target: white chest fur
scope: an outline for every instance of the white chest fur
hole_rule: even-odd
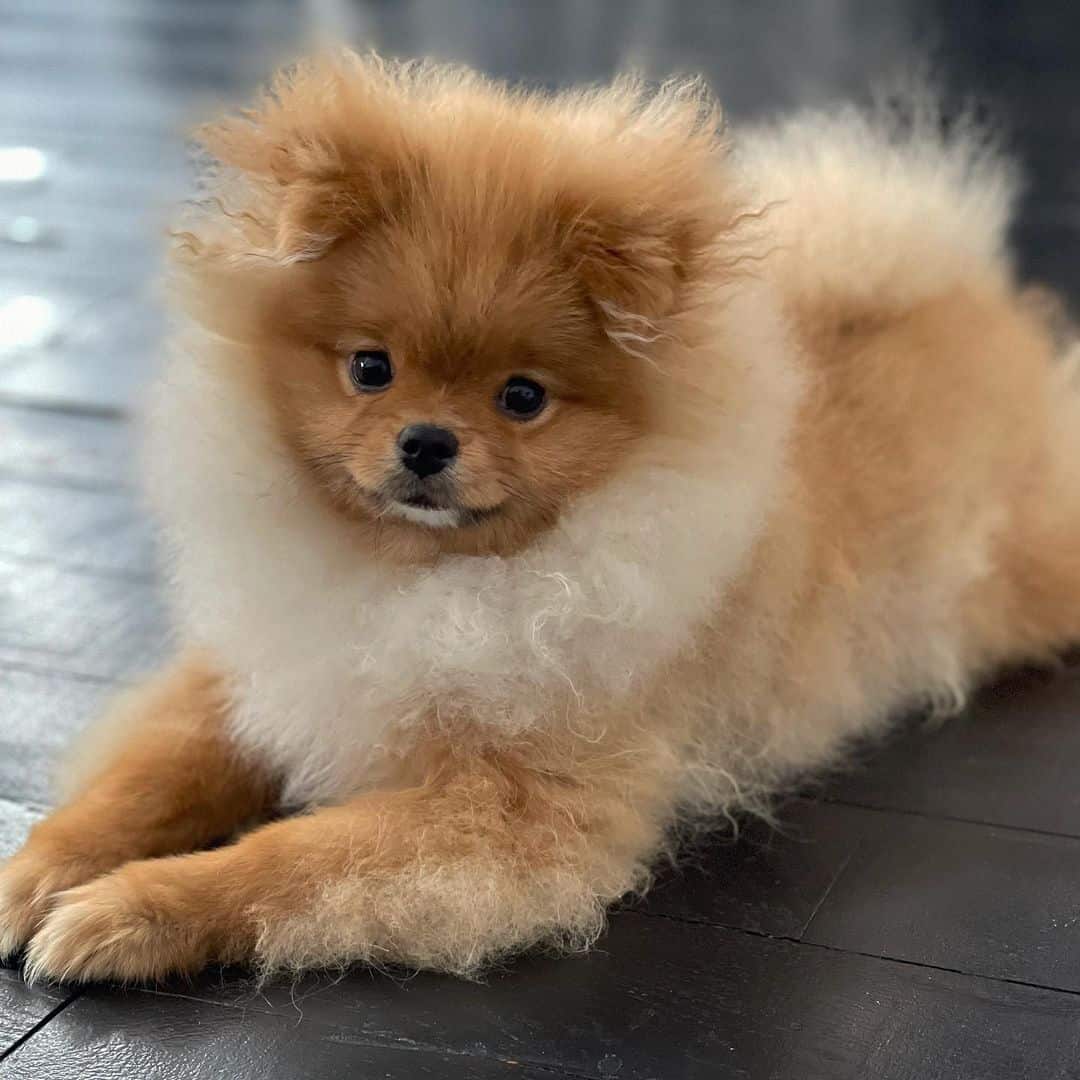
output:
[[[525,553],[508,558],[452,558],[423,571],[391,570],[365,557],[347,524],[328,508],[278,437],[263,407],[223,374],[222,344],[196,338],[177,358],[156,392],[149,427],[149,486],[163,520],[182,637],[210,649],[235,677],[235,737],[284,773],[289,802],[329,801],[362,783],[364,763],[388,726],[436,714],[449,720],[463,712],[511,732],[580,710],[594,711],[626,696],[687,642],[743,562],[762,524],[777,470],[795,386],[787,368],[756,354],[761,376],[748,373],[738,399],[725,403],[706,455],[692,454],[695,467],[634,466],[571,509],[558,526]]]

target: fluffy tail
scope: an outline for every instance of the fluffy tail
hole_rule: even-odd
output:
[[[888,306],[906,306],[940,293],[972,273],[1008,274],[1005,238],[1018,186],[1016,166],[1000,152],[998,138],[969,111],[950,116],[930,91],[908,88],[899,93],[882,94],[873,107],[810,111],[746,132],[736,139],[736,155],[751,198],[768,206],[768,228],[775,245],[774,270],[783,289],[794,301],[819,302],[833,296]]]

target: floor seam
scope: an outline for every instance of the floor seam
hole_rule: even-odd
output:
[[[946,814],[936,814],[919,810],[887,806],[878,806],[849,799],[826,798],[819,800],[811,798],[804,800],[810,802],[823,802],[829,805],[850,807],[880,814],[893,814],[918,818],[929,821],[944,821],[1004,830],[1013,832],[1072,840],[1080,842],[1080,834],[1060,832],[1027,826],[1016,825]]]
[[[130,420],[130,411],[127,407],[116,405],[70,402],[59,399],[37,398],[9,391],[0,390],[0,404],[32,411],[104,420]]]
[[[835,872],[821,896],[815,904],[811,912],[799,931],[798,939],[801,943],[820,910],[838,882],[850,865],[854,857],[864,840],[863,836],[859,835],[851,849]]]
[[[662,918],[692,925],[704,926],[752,937],[823,950],[841,955],[855,956],[927,970],[958,975],[967,978],[1018,986],[1076,997],[1080,997],[1080,989],[1073,989],[967,970],[894,956],[841,947],[784,934],[775,934],[727,924],[660,912],[627,911],[621,914],[637,915],[649,918]]]
[[[87,683],[120,689],[129,684],[131,680],[118,677],[101,675],[84,671],[73,670],[38,662],[15,659],[7,655],[0,655],[0,671],[6,670],[28,674],[60,677],[71,681]],[[0,642],[0,653],[6,647]]]
[[[73,993],[50,1011],[27,1031],[2,1052],[0,1052],[0,1065],[16,1052],[62,1012],[82,996],[84,991],[80,990]]]
[[[51,809],[51,805],[32,799],[26,799],[11,793],[6,793],[0,789],[0,802],[15,806],[35,812],[46,813]]]
[[[99,481],[61,472],[29,472],[7,466],[0,466],[0,483],[54,491],[76,491],[91,494],[99,494],[134,495],[137,489],[135,483],[121,479]]]

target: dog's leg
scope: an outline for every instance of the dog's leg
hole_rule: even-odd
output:
[[[292,971],[353,961],[427,968],[471,975],[495,958],[534,945],[584,949],[602,929],[606,905],[641,884],[662,838],[668,785],[658,776],[652,754],[624,750],[557,768],[549,757],[443,747],[418,775],[397,778],[395,789],[368,793],[346,804],[262,826],[227,847],[201,853],[132,863],[62,896],[28,947],[27,977],[70,980],[158,978],[172,972],[193,972],[213,959],[253,963],[262,971]]]
[[[26,844],[0,871],[0,956],[17,951],[34,933],[58,893],[91,880],[131,860],[189,851],[229,834],[242,823],[263,813],[272,799],[271,784],[255,768],[238,760],[224,734],[225,698],[218,676],[198,659],[186,659],[141,689],[123,698],[82,743],[80,769],[84,776],[67,802],[33,829]]]

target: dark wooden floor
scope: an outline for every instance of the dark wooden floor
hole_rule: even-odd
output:
[[[910,725],[856,773],[788,806],[782,835],[751,827],[737,846],[716,844],[662,883],[645,903],[619,913],[598,951],[572,960],[527,959],[479,986],[428,976],[398,979],[363,971],[256,990],[239,972],[219,972],[157,990],[25,988],[17,969],[0,969],[0,1074],[13,1077],[340,1078],[727,1078],[970,1080],[1080,1077],[1080,667],[1012,677],[940,730]],[[129,408],[156,365],[159,322],[152,288],[166,206],[186,185],[181,128],[217,98],[242,92],[299,41],[337,36],[472,62],[496,73],[551,83],[602,77],[627,60],[650,70],[704,69],[739,120],[776,107],[865,91],[869,77],[921,52],[934,53],[952,90],[982,93],[1005,118],[1032,179],[1017,234],[1023,270],[1080,296],[1080,13],[1064,4],[811,1],[802,4],[643,0],[501,0],[349,3],[345,0],[0,0],[0,146],[43,150],[44,175],[0,185],[0,855],[11,851],[48,804],[50,766],[63,742],[120,686],[168,651],[148,530],[132,493]],[[36,155],[0,151],[0,170],[36,172]]]

